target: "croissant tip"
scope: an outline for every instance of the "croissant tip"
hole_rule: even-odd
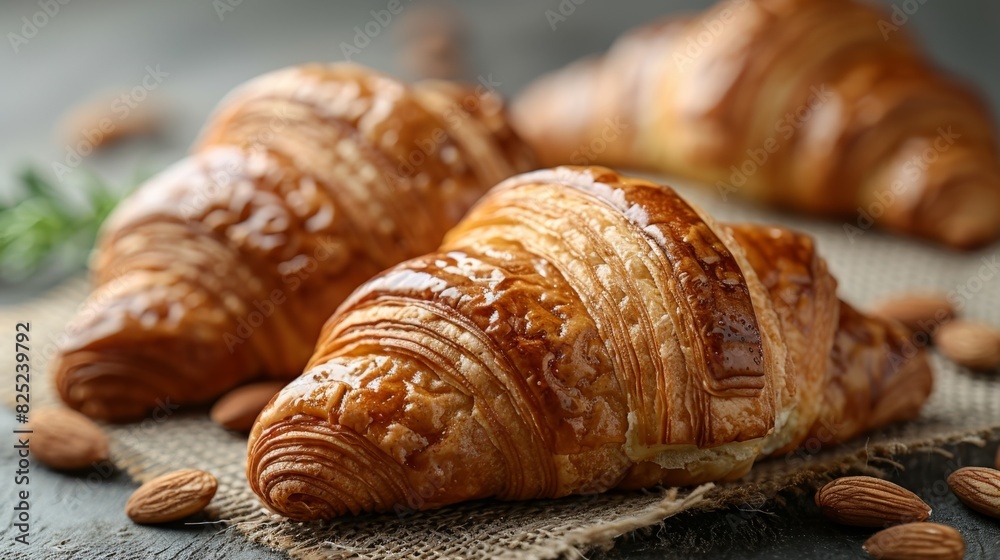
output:
[[[957,228],[950,230],[943,230],[945,237],[943,241],[947,245],[959,250],[972,251],[986,247],[990,245],[1000,236],[1000,232],[994,231],[992,225],[988,228],[981,228],[977,229],[965,228]]]
[[[174,378],[165,366],[147,362],[134,364],[124,359],[115,359],[89,352],[72,352],[58,357],[55,369],[55,383],[61,399],[68,406],[94,419],[115,423],[125,423],[139,421],[149,417],[152,411],[154,419],[172,413],[179,404],[175,390],[171,390],[165,382]]]
[[[940,236],[938,240],[947,246],[957,250],[972,251],[989,246],[1000,237],[1000,223],[993,219],[979,220],[962,215],[955,215],[953,219],[948,219],[941,222],[939,228],[933,232]]]
[[[252,489],[269,509],[283,516],[302,521],[330,519],[347,514],[390,511],[399,505],[409,504],[412,494],[397,463],[360,435],[342,426],[331,424],[326,419],[300,414],[279,421],[266,427],[255,426],[254,431],[257,436],[251,439],[247,467],[247,477]]]

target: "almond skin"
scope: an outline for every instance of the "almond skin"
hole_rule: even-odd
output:
[[[134,492],[126,504],[125,509],[127,516],[137,523],[148,524],[163,523],[178,520],[199,512],[207,506],[215,495],[218,485],[216,478],[207,472],[194,469],[185,469],[164,474],[145,483]]]
[[[847,525],[863,527],[883,527],[903,523],[926,520],[931,515],[931,508],[917,496],[911,492],[891,482],[867,476],[851,476],[835,479],[823,487],[815,494],[815,502],[824,516],[836,522]]]
[[[958,320],[954,320],[942,326],[934,336],[934,342],[942,354],[958,364],[972,369],[983,370],[993,370],[1000,366],[1000,330],[986,324]]]
[[[210,414],[211,419],[218,424],[229,429],[238,431],[249,432],[262,409],[270,402],[271,398],[286,385],[281,382],[259,382],[242,386],[232,390],[219,399],[211,409]]]
[[[1000,519],[1000,470],[983,467],[966,467],[957,470],[948,477],[949,486],[959,499],[969,507],[985,515]]]
[[[863,546],[864,550],[874,558],[881,560],[961,560],[965,551],[965,543],[960,533],[951,527],[936,523],[918,522],[900,525],[879,531],[866,541]]]
[[[27,427],[34,432],[30,435],[30,452],[33,457],[48,466],[55,469],[72,470],[84,468],[109,458],[109,445],[108,438],[100,427],[81,413],[66,408],[45,408],[31,413],[30,421]]]
[[[884,299],[874,305],[871,310],[872,314],[896,320],[914,332],[923,332],[931,335],[937,328],[955,317],[955,309],[944,293],[919,293],[915,292]]]

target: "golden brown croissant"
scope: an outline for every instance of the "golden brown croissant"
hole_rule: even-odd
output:
[[[931,388],[927,358],[910,343],[902,326],[863,316],[836,300],[835,283],[809,237],[777,227],[720,225],[669,189],[595,167],[546,170],[513,177],[493,189],[431,254],[397,265],[359,287],[327,323],[306,372],[281,392],[259,416],[249,441],[247,476],[252,488],[273,511],[301,520],[404,508],[426,509],[475,498],[528,499],[664,484],[687,484],[740,477],[760,457],[789,450],[812,436],[821,444],[842,441],[885,423],[915,417]]]
[[[537,148],[544,165],[592,163],[657,170],[697,180],[716,187],[723,198],[739,195],[796,210],[845,219],[845,233],[853,239],[873,225],[963,248],[984,244],[1000,237],[1000,168],[997,141],[990,112],[976,94],[939,70],[905,33],[892,25],[889,14],[851,0],[738,0],[723,3],[693,18],[660,20],[625,35],[601,58],[584,60],[539,80],[524,93],[513,109],[516,128]]]
[[[299,66],[264,75],[239,88],[225,100],[207,126],[193,154],[148,182],[118,208],[105,226],[92,267],[96,288],[70,327],[55,369],[58,388],[65,402],[89,415],[114,421],[136,418],[160,402],[182,404],[208,402],[233,386],[256,377],[292,378],[302,372],[324,321],[357,285],[388,266],[434,249],[447,231],[490,186],[513,173],[530,169],[530,152],[508,127],[500,100],[488,91],[442,82],[425,82],[410,86],[360,66],[338,64]]]

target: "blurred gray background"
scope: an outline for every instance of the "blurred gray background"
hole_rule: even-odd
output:
[[[234,0],[198,0],[84,3],[77,0],[48,0],[59,9],[53,16],[46,15],[38,1],[0,2],[0,29],[6,37],[0,51],[4,80],[0,92],[0,203],[9,195],[13,173],[30,162],[53,174],[52,162],[66,162],[67,140],[57,132],[65,115],[81,102],[108,93],[122,93],[141,84],[149,66],[167,75],[141,104],[141,108],[157,107],[168,120],[158,139],[118,146],[85,157],[72,173],[88,167],[123,182],[136,167],[154,171],[178,159],[187,150],[213,106],[233,87],[263,72],[306,61],[342,61],[341,42],[352,44],[358,27],[372,20],[371,10],[384,10],[389,1],[349,2]],[[475,0],[452,3],[466,18],[471,39],[472,74],[492,75],[500,90],[512,96],[535,77],[581,56],[602,51],[623,31],[663,14],[701,9],[713,3],[708,0],[689,0],[672,2],[603,0],[537,0],[498,1]],[[996,72],[1000,50],[1000,3],[990,0],[880,0],[883,5],[912,11],[902,29],[917,36],[938,63],[979,86],[992,102],[995,112],[1000,105],[1000,73]],[[395,54],[393,25],[422,0],[400,0],[403,11],[351,60],[397,74],[401,73]],[[561,3],[563,12],[573,11],[552,27],[545,11],[559,12]]]

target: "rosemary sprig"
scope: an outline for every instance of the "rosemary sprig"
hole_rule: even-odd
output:
[[[73,186],[85,196],[84,204],[72,203],[64,191],[52,184],[33,167],[28,167],[19,174],[20,196],[11,206],[0,207],[0,277],[9,282],[21,281],[29,277],[58,253],[64,255],[69,265],[83,266],[92,247],[101,224],[118,202],[121,195],[112,190],[97,175],[87,172],[81,185]]]

